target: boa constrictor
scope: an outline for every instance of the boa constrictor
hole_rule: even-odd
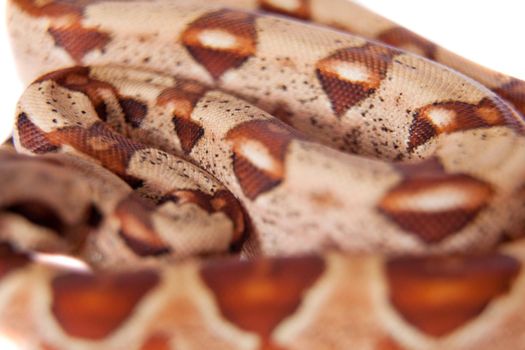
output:
[[[525,93],[523,82],[481,68],[352,3],[340,0],[219,0],[213,1],[9,0],[9,28],[22,77],[31,83],[18,103],[12,144],[5,144],[0,154],[0,240],[0,334],[26,349],[516,349],[525,348],[525,178]],[[44,262],[48,254],[73,256],[88,263],[80,271]],[[338,30],[284,18],[282,14],[331,25]],[[425,58],[400,49],[415,50]]]

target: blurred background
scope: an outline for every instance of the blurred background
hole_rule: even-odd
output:
[[[450,0],[428,1],[400,0],[360,0],[358,2],[380,14],[393,20],[448,49],[488,67],[525,80],[525,55],[523,14],[525,13],[525,0],[488,0],[472,1]],[[1,0],[0,16],[2,23],[0,30],[0,76],[2,97],[0,99],[0,142],[10,135],[16,101],[24,88],[18,79],[14,62],[10,52],[5,21],[5,0]]]

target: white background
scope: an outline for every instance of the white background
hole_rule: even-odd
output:
[[[525,7],[524,0],[472,1],[462,0],[417,1],[413,0],[360,0],[361,3],[449,49],[481,64],[525,80],[525,31],[523,18]],[[0,79],[1,83],[0,112],[0,140],[4,139],[10,134],[16,101],[23,88],[17,77],[16,70],[9,49],[5,21],[3,22],[0,39]],[[0,18],[5,19],[5,0],[0,0],[2,4],[0,11]]]

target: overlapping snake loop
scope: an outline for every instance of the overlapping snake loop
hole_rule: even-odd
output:
[[[9,0],[9,29],[22,77],[30,83],[17,105],[13,140],[0,151],[0,335],[26,349],[482,349],[520,349],[525,345],[525,114],[525,83],[477,66],[352,3],[341,0],[169,0]],[[81,271],[44,262],[43,257],[68,255],[86,263]],[[311,24],[307,19],[337,28]]]

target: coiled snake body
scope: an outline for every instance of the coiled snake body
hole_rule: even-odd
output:
[[[0,334],[28,349],[517,349],[525,347],[525,241],[521,238],[525,228],[525,89],[522,82],[481,68],[351,3],[340,0],[119,1],[10,0],[9,23],[13,46],[24,79],[31,82],[18,103],[12,145],[5,145],[0,155],[0,209]],[[89,263],[89,271],[78,271],[42,263],[43,253],[70,255]],[[331,25],[339,30],[285,18],[281,14]],[[408,48],[428,58],[403,51]],[[261,14],[257,9],[279,14]]]

